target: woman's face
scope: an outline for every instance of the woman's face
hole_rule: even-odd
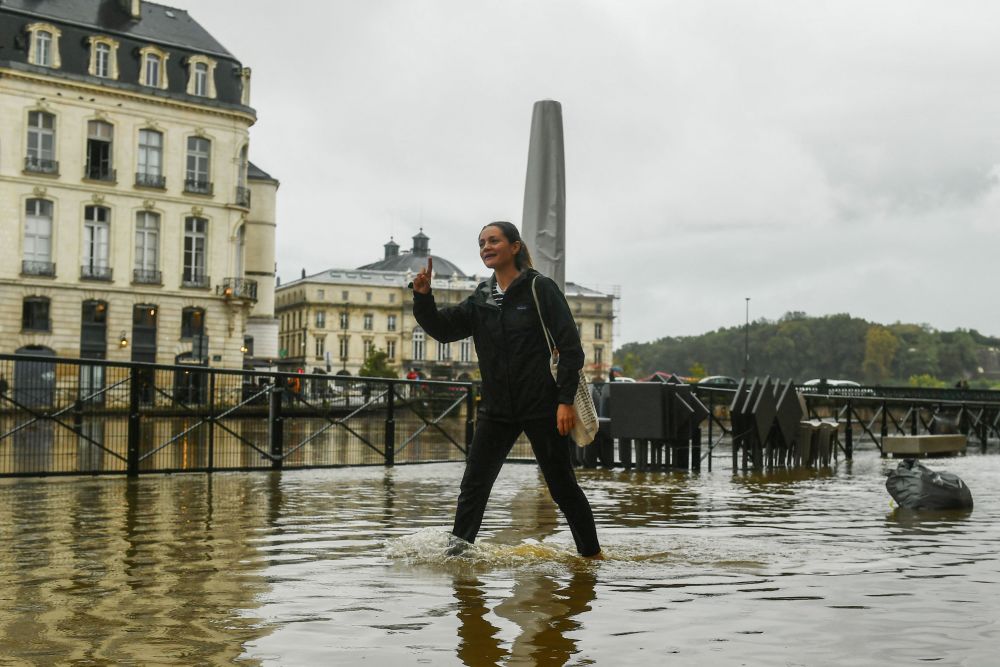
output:
[[[486,267],[495,270],[502,269],[515,262],[515,255],[520,250],[521,242],[510,243],[499,227],[491,225],[484,228],[480,234],[479,239],[480,256]]]

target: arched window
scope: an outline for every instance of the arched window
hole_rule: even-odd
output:
[[[133,282],[144,284],[161,284],[161,276],[158,267],[158,256],[160,217],[156,212],[142,211],[137,214],[136,221],[135,260]]]
[[[168,86],[168,80],[166,66],[169,54],[153,46],[147,46],[140,49],[140,83],[146,86],[166,90]]]
[[[165,188],[165,179],[163,175],[163,136],[161,132],[151,129],[141,129],[139,133],[138,142],[136,185],[146,187]]]
[[[203,335],[205,328],[205,309],[198,307],[186,307],[182,309],[181,332],[181,338],[191,338],[197,335]]]
[[[185,191],[198,194],[212,194],[212,185],[210,177],[211,155],[211,141],[204,137],[192,136],[187,139],[187,157],[185,183]]]
[[[412,341],[412,359],[416,361],[424,360],[425,356],[425,333],[420,327],[413,330]]]
[[[245,268],[244,264],[245,260],[245,252],[246,236],[245,225],[241,225],[237,230],[236,249],[236,259],[235,266],[236,276],[240,277],[244,276]]]
[[[55,159],[55,145],[56,135],[54,114],[42,111],[29,111],[27,127],[27,147],[25,163],[25,170],[30,172],[54,174],[58,172],[58,163]]]
[[[110,211],[107,207],[91,205],[85,207],[83,245],[83,261],[81,269],[81,278],[96,280],[111,280],[112,276],[109,263]]]
[[[27,332],[51,332],[50,309],[50,301],[47,297],[37,296],[32,296],[24,298],[22,305],[22,331]]]
[[[85,173],[85,178],[92,180],[115,181],[115,173],[112,167],[113,126],[109,123],[102,121],[89,121]]]
[[[59,40],[62,32],[53,25],[46,23],[36,23],[26,26],[26,30],[29,34],[29,45],[28,62],[35,65],[57,69],[61,67]]]
[[[28,275],[34,275],[55,276],[55,266],[52,257],[53,205],[51,201],[40,199],[28,199],[26,203],[26,212],[24,234],[22,273]]]
[[[190,287],[209,287],[209,281],[206,271],[206,260],[207,228],[208,220],[197,217],[186,217],[185,222],[182,285]]]
[[[106,36],[95,36],[88,37],[91,49],[88,71],[90,75],[100,78],[117,80],[119,76],[117,59],[118,41]]]
[[[107,326],[108,304],[102,300],[87,300],[82,302],[81,322],[81,341],[80,354],[81,358],[91,358],[102,359],[106,358],[107,342]]]
[[[248,159],[248,147],[244,145],[240,152],[237,168],[238,168],[237,179],[236,197],[235,202],[238,205],[249,208],[251,202],[250,195],[250,191],[247,185]]]
[[[217,62],[212,59],[202,55],[193,55],[186,60],[189,71],[188,83],[186,92],[190,95],[211,98],[216,98],[216,88],[214,78],[214,74]]]

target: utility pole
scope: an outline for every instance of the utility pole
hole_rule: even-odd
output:
[[[746,307],[745,332],[745,351],[743,373],[743,377],[747,378],[749,371],[749,307],[750,297],[745,297]]]

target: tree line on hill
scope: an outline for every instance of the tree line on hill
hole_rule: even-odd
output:
[[[950,386],[963,381],[974,387],[1000,387],[996,377],[991,380],[988,365],[997,358],[1000,338],[985,336],[974,330],[939,331],[926,324],[878,324],[844,314],[812,317],[800,312],[791,312],[776,321],[761,319],[749,324],[749,376],[766,376],[793,379],[800,382],[813,378],[846,379],[874,385]],[[690,376],[726,375],[738,378],[744,373],[745,327],[725,328],[695,336],[669,337],[646,343],[628,343],[616,351],[616,362],[627,376],[641,377],[658,370]]]

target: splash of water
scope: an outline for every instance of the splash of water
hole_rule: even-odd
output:
[[[458,554],[450,554],[455,538],[448,532],[439,528],[424,528],[414,533],[390,539],[385,543],[383,551],[388,558],[413,564],[454,563],[458,564],[498,566],[519,566],[552,563],[567,563],[582,560],[575,551],[560,544],[543,542],[529,538],[518,544],[496,544],[482,541],[469,545]]]

